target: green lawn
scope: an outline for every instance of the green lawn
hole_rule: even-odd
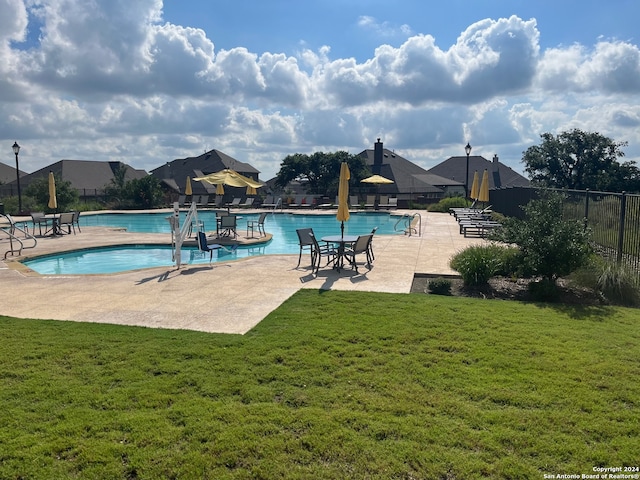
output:
[[[0,479],[22,479],[296,478],[305,479],[372,478],[418,479],[543,478],[544,474],[591,474],[595,466],[638,466],[640,427],[640,311],[610,307],[585,308],[409,294],[387,294],[302,290],[245,336],[238,336],[77,323],[0,318],[2,345],[0,352]]]

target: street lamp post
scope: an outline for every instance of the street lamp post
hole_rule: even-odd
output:
[[[465,145],[466,159],[466,165],[465,186],[465,198],[468,198],[469,196],[468,182],[469,176],[469,158],[472,148],[468,142],[466,146]]]
[[[20,184],[19,163],[18,156],[20,148],[16,141],[12,147],[15,155],[16,161],[16,172],[17,180],[18,200],[19,204],[18,205],[18,214],[22,214],[21,188]]]

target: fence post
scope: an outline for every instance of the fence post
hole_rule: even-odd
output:
[[[589,189],[586,189],[585,196],[585,201],[584,222],[584,229],[586,230],[588,227],[589,204],[589,197],[590,197],[589,193],[590,193]]]
[[[626,215],[626,199],[627,195],[626,192],[622,192],[621,199],[620,211],[619,228],[618,240],[617,263],[620,264],[622,260],[624,240],[624,231]]]

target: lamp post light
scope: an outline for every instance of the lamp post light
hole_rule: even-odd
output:
[[[468,184],[469,174],[469,158],[472,148],[470,144],[469,145],[469,141],[465,147],[466,157],[466,165],[465,186],[465,198],[468,198],[469,194]]]
[[[18,200],[19,204],[18,205],[18,214],[22,214],[21,188],[20,185],[19,162],[18,158],[20,147],[16,140],[12,147],[15,155],[16,161],[16,172],[17,180]]]

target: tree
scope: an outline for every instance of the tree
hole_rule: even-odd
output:
[[[557,193],[542,191],[540,199],[531,201],[523,208],[525,212],[525,218],[521,220],[514,217],[507,218],[503,223],[502,227],[493,232],[491,238],[508,244],[514,244],[518,246],[522,255],[525,270],[544,277],[554,285],[558,277],[567,275],[587,263],[591,250],[589,244],[589,233],[585,229],[583,222],[579,220],[566,220],[562,219],[563,203],[563,196]]]
[[[64,181],[59,176],[54,174],[56,186],[56,198],[58,207],[57,211],[65,211],[70,210],[73,205],[78,202],[79,198],[78,192],[72,185],[70,181]],[[32,181],[25,191],[25,195],[34,199],[38,210],[48,211],[49,193],[49,187],[48,176],[43,176]]]
[[[127,205],[136,208],[146,209],[155,208],[163,204],[163,192],[159,180],[150,174],[142,178],[130,180],[126,182],[123,191],[123,195]]]
[[[311,194],[321,194],[331,196],[337,195],[341,162],[348,162],[352,183],[356,183],[370,174],[367,165],[363,158],[357,155],[351,155],[343,150],[333,153],[317,152],[311,155],[297,153],[286,157],[282,162],[275,181],[277,186],[284,187],[294,180],[298,180],[305,183],[307,192]]]
[[[640,172],[633,162],[621,163],[617,160],[625,155],[621,148],[626,146],[628,142],[617,142],[596,132],[592,133],[575,129],[555,136],[549,133],[541,134],[542,141],[540,145],[529,147],[523,154],[522,160],[532,182],[541,186],[582,190],[589,189],[599,191],[623,191],[636,192],[640,191]]]

